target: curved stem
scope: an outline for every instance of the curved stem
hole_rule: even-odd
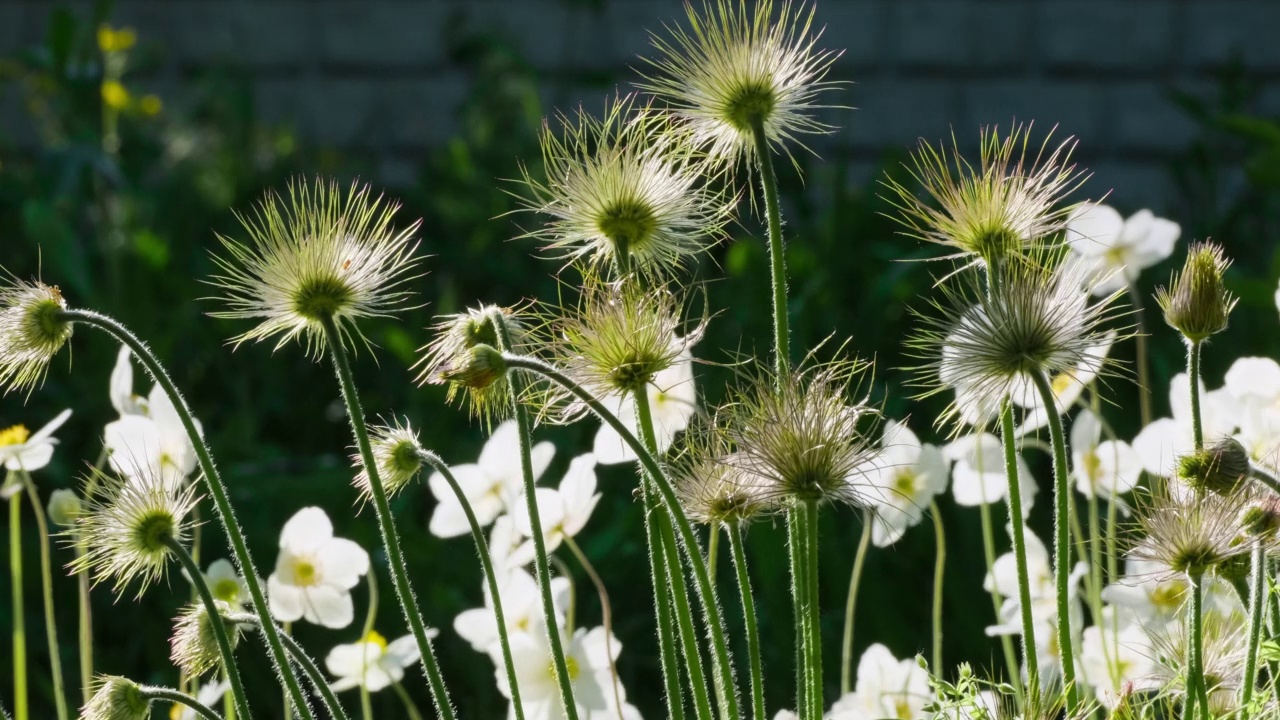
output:
[[[1262,483],[1272,490],[1273,492],[1280,493],[1280,480],[1273,474],[1254,463],[1250,463],[1249,477]]]
[[[771,153],[761,118],[757,117],[751,121],[757,162],[760,173],[768,223],[768,247],[770,260],[774,327],[774,343],[777,374],[780,378],[789,368],[789,326],[787,299],[786,260],[781,225],[780,198]]]
[[[421,460],[441,474],[449,485],[462,507],[467,519],[490,593],[505,668],[510,688],[512,706],[516,720],[524,720],[524,711],[510,647],[509,636],[499,586],[483,530],[466,496],[448,465],[434,452],[424,450],[419,453]],[[610,632],[609,623],[610,615],[607,602],[602,594],[605,617],[606,633]],[[611,667],[613,655],[609,653]],[[606,642],[612,636],[606,634]],[[571,539],[565,538],[573,547]]]
[[[266,596],[249,552],[247,543],[229,500],[226,487],[214,464],[212,455],[198,430],[189,407],[166,371],[150,349],[124,326],[112,318],[89,310],[71,310],[61,313],[62,320],[87,324],[105,332],[127,346],[172,402],[195,451],[205,486],[216,507],[220,522],[226,533],[237,564],[251,596],[252,605],[264,628],[274,669],[288,690],[296,707],[302,712],[305,720],[316,720],[294,671],[289,662],[277,628],[270,618]]]
[[[943,522],[936,501],[931,501],[929,509],[934,524],[936,553],[934,572],[934,579],[932,613],[932,656],[933,674],[940,678],[946,677],[943,667],[943,637],[942,608],[944,575],[946,560],[946,537]]]
[[[401,683],[393,681],[392,686],[394,691],[400,699],[405,708],[410,720],[422,720],[421,714],[413,700],[404,689]]]
[[[216,712],[190,695],[176,690],[151,686],[140,686],[139,689],[146,700],[159,700],[183,705],[193,710],[205,720],[223,720]]]
[[[1128,298],[1134,311],[1136,335],[1136,366],[1140,408],[1140,417],[1143,428],[1152,422],[1151,395],[1149,373],[1148,346],[1142,297],[1135,283],[1131,282],[1128,287]]]
[[[709,574],[699,542],[671,484],[654,457],[625,425],[589,392],[551,365],[539,359],[506,352],[502,355],[509,368],[522,370],[539,375],[559,385],[583,403],[604,423],[610,426],[637,455],[642,466],[655,482],[668,514],[674,521],[686,560],[692,569],[696,587],[702,604],[706,631],[711,640],[717,673],[717,690],[727,701],[721,712],[722,717],[737,719],[739,712],[732,666],[725,629],[716,592],[709,579]]]
[[[1005,470],[1008,487],[1008,507],[1019,589],[1019,601],[1023,635],[1023,656],[1027,672],[1027,702],[1029,706],[1039,701],[1039,672],[1032,611],[1025,539],[1025,521],[1023,515],[1012,406],[1011,401],[1006,397],[1001,412],[1001,432],[1004,449]]]
[[[620,677],[618,673],[612,648],[613,632],[612,611],[608,593],[602,580],[592,564],[572,537],[565,536],[564,543],[570,550],[586,573],[596,589],[601,606],[602,614],[602,622],[605,632],[605,648],[609,663],[615,704],[620,720],[623,706]]]
[[[1046,410],[1053,451],[1055,523],[1054,564],[1056,590],[1057,632],[1068,715],[1074,713],[1078,703],[1078,690],[1075,683],[1075,670],[1070,621],[1070,561],[1071,543],[1070,482],[1068,476],[1068,460],[1064,430],[1054,394],[1047,378],[1041,370],[1035,369],[1030,374]]]
[[[549,645],[553,658],[553,668],[567,720],[578,720],[579,713],[565,656],[551,589],[551,580],[544,536],[539,530],[542,526],[537,502],[531,455],[531,424],[527,408],[522,404],[523,380],[517,373],[508,373],[513,410],[517,424],[524,497],[531,525],[535,554],[535,565]],[[496,331],[501,351],[510,351],[513,346],[505,318],[501,313],[493,313],[490,317]]]
[[[417,643],[438,716],[443,720],[454,720],[454,712],[427,633],[425,623],[417,607],[385,489],[372,450],[367,428],[343,339],[332,317],[325,317],[322,321],[328,352],[333,362],[348,416],[369,483],[369,494],[372,498],[394,585],[403,614]]]
[[[251,717],[246,695],[234,656],[234,651],[227,633],[226,622],[201,570],[185,547],[172,536],[167,536],[162,540],[184,568],[208,615],[209,625],[215,637],[229,681],[231,694],[237,707],[238,715],[246,720]]]
[[[865,561],[872,534],[872,517],[869,510],[862,513],[862,529],[854,560],[850,578],[845,611],[843,636],[842,640],[841,691],[842,696],[852,692],[853,662],[853,646],[857,600]]]
[[[743,610],[751,676],[752,720],[765,720],[765,711],[762,665],[757,620],[742,536],[739,527],[735,521],[726,527]]]
[[[287,652],[302,669],[321,697],[328,711],[334,720],[349,720],[349,718],[316,662],[292,636],[281,635]],[[251,626],[261,632],[261,623],[256,615],[245,613],[238,613],[227,616],[227,620],[234,623]]]
[[[56,713],[59,720],[68,720],[61,656],[58,639],[53,593],[49,532],[44,510],[41,505],[39,496],[28,473],[22,472],[23,483],[34,512],[38,533],[41,562],[41,571],[45,626],[54,696]]]
[[[1266,570],[1266,552],[1262,542],[1255,539],[1251,554],[1251,569],[1249,607],[1249,638],[1245,661],[1245,667],[1241,687],[1240,711],[1239,720],[1247,720],[1253,693],[1256,685],[1258,656],[1263,624],[1262,620],[1264,612],[1264,589],[1267,583]]]
[[[10,511],[10,564],[12,599],[12,623],[14,702],[15,720],[29,720],[27,677],[25,621],[23,589],[23,569],[21,541],[21,512],[22,496],[16,491],[9,499]]]
[[[1199,387],[1200,377],[1200,358],[1201,342],[1187,342],[1188,352],[1187,362],[1189,379],[1194,447],[1195,451],[1199,452],[1203,449],[1204,443]]]
[[[361,639],[369,638],[375,627],[379,600],[376,573],[372,566],[366,576],[368,591],[368,608],[362,631]],[[359,686],[359,697],[361,706],[362,720],[372,720],[371,695],[366,684],[362,682]],[[367,675],[367,653],[363,653],[362,658],[362,676]]]

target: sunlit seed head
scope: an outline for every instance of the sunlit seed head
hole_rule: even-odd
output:
[[[1240,442],[1228,436],[1217,440],[1200,451],[1187,454],[1178,458],[1177,477],[1194,489],[1201,491],[1229,494],[1238,489],[1245,477],[1249,474],[1251,463],[1249,453]]]
[[[1248,644],[1246,632],[1247,626],[1220,612],[1204,612],[1200,622],[1201,644],[1201,664],[1210,698],[1211,717],[1224,718],[1233,716],[1230,708],[1224,706],[1232,701],[1241,684]],[[1190,622],[1174,622],[1151,628],[1149,632],[1156,669],[1152,679],[1159,682],[1166,692],[1185,694],[1188,673],[1186,665]]]
[[[151,702],[139,685],[126,678],[118,676],[98,676],[95,680],[95,689],[90,701],[81,709],[80,720],[149,720],[151,716]]]
[[[1018,125],[1004,137],[996,127],[981,130],[978,165],[964,158],[954,137],[951,148],[933,146],[923,139],[906,168],[912,182],[906,185],[891,177],[883,182],[890,192],[888,199],[900,212],[893,217],[903,225],[907,236],[949,247],[955,252],[947,257],[990,264],[1039,250],[1056,242],[1078,204],[1063,201],[1089,177],[1071,161],[1076,140],[1069,138],[1051,147],[1052,130],[1037,148],[1030,144],[1031,127]],[[915,193],[916,185],[923,189],[923,198]]]
[[[452,402],[456,397],[466,402],[473,416],[483,421],[487,426],[506,417],[512,411],[510,387],[505,372],[499,372],[501,364],[490,352],[476,348],[498,349],[507,346],[499,336],[497,320],[506,328],[511,352],[522,353],[529,349],[530,333],[522,317],[523,309],[484,305],[455,315],[441,316],[432,328],[435,336],[431,343],[419,350],[420,358],[414,366],[419,372],[417,379],[418,384],[443,384],[447,386],[447,401]]]
[[[65,533],[84,553],[72,561],[73,570],[90,574],[95,584],[111,579],[115,594],[120,595],[126,586],[135,580],[139,581],[138,598],[152,584],[166,578],[172,542],[183,543],[186,538],[186,518],[196,503],[193,484],[172,491],[158,478],[135,478],[124,480],[100,475],[97,481],[99,489],[77,520],[75,528]]]
[[[1243,489],[1230,495],[1210,493],[1197,494],[1193,497],[1181,497],[1169,492],[1161,492],[1140,503],[1136,513],[1142,536],[1131,550],[1130,557],[1150,561],[1192,579],[1211,573],[1221,574],[1223,568],[1237,558],[1247,556],[1251,544],[1240,541],[1244,531],[1240,521],[1245,508],[1251,504],[1252,495]]]
[[[743,474],[732,460],[733,450],[723,431],[713,419],[688,430],[683,441],[684,447],[670,464],[676,493],[684,510],[693,521],[712,526],[724,525],[733,526],[743,525],[780,509],[776,498],[766,494],[757,479]]]
[[[408,422],[397,418],[389,425],[374,425],[369,428],[371,446],[383,489],[388,496],[393,496],[416,479],[422,468],[421,454],[423,450],[416,432]],[[352,455],[352,463],[359,471],[353,481],[363,498],[372,499],[372,491],[370,479],[358,452]]]
[[[687,129],[694,144],[705,149],[709,156],[732,164],[753,159],[757,152],[756,127],[762,130],[768,145],[789,153],[789,144],[799,144],[802,135],[829,133],[834,129],[818,120],[816,112],[834,106],[818,104],[822,94],[839,86],[825,77],[841,53],[815,48],[822,31],[813,29],[814,6],[784,1],[776,5],[768,0],[755,1],[750,8],[744,0],[718,0],[700,7],[687,3],[687,27],[668,26],[669,39],[654,35],[653,42],[660,58],[647,61],[653,70],[640,86],[668,104]]]
[[[6,394],[11,391],[28,392],[42,384],[49,363],[72,335],[73,326],[61,316],[67,305],[58,288],[38,282],[26,282],[0,272],[0,385]]]
[[[175,621],[174,633],[170,640],[171,650],[170,658],[175,665],[189,676],[198,677],[217,667],[221,667],[223,661],[213,622],[223,622],[233,650],[239,642],[240,636],[239,626],[226,620],[232,609],[226,602],[214,600],[219,612],[218,618],[211,616],[202,603],[190,603]]]
[[[1230,263],[1219,245],[1210,242],[1192,243],[1181,273],[1175,273],[1171,282],[1172,290],[1161,287],[1157,289],[1156,298],[1167,324],[1180,332],[1189,342],[1199,342],[1226,329],[1230,314],[1238,300],[1225,288],[1224,275]]]
[[[528,191],[523,206],[545,218],[542,226],[527,233],[528,237],[542,241],[549,256],[583,263],[605,270],[663,276],[686,265],[725,236],[724,228],[731,216],[734,200],[713,182],[716,171],[708,166],[702,155],[685,141],[684,135],[667,127],[663,117],[625,97],[608,104],[601,120],[581,109],[572,116],[561,116],[559,133],[546,124],[541,137],[545,181],[525,169],[521,181]]]
[[[398,206],[381,196],[372,196],[370,187],[353,184],[344,190],[335,181],[313,180],[298,179],[289,184],[285,197],[269,192],[251,212],[240,216],[247,242],[219,235],[225,254],[213,256],[220,272],[206,282],[221,290],[219,298],[229,309],[210,313],[213,317],[258,320],[258,326],[232,339],[236,343],[276,338],[276,348],[295,338],[302,338],[311,354],[317,354],[325,347],[323,324],[332,320],[344,345],[354,336],[365,340],[357,322],[367,318],[386,317],[409,308],[408,283],[416,278],[416,222],[401,231],[391,226]]]
[[[1241,526],[1245,533],[1253,537],[1274,542],[1280,539],[1280,498],[1273,494],[1267,494],[1260,497],[1244,509],[1241,514]]]

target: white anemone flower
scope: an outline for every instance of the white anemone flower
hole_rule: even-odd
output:
[[[481,527],[487,526],[503,513],[518,505],[523,495],[523,477],[520,463],[519,436],[514,419],[497,425],[483,449],[477,463],[453,466],[453,473]],[[429,526],[430,532],[438,537],[447,538],[461,536],[471,531],[461,503],[441,474],[435,472],[429,479],[428,484],[437,501]],[[543,441],[531,448],[532,469],[535,482],[539,478],[553,459],[555,452],[554,444]]]
[[[299,511],[285,524],[280,537],[280,549],[275,570],[268,579],[269,602],[272,615],[281,622],[292,622],[300,619],[334,629],[344,628],[352,622],[354,613],[350,591],[369,570],[369,557],[366,551],[353,541],[334,537],[332,524],[324,511],[316,507],[307,507]]]
[[[1280,364],[1270,358],[1260,357],[1243,357],[1236,360],[1225,375],[1225,388],[1234,400],[1239,411],[1239,440],[1249,451],[1253,459],[1274,468],[1280,451]]]
[[[119,349],[116,362],[110,377],[109,390],[109,397],[112,405],[122,417],[128,415],[150,416],[148,398],[134,393],[133,369],[131,360],[132,352],[128,346],[122,345]]]
[[[1102,589],[1101,598],[1118,613],[1122,623],[1136,624],[1151,632],[1162,631],[1167,625],[1181,623],[1181,611],[1188,598],[1188,582],[1184,576],[1157,562],[1135,558],[1127,558],[1125,566],[1125,575]],[[1223,579],[1206,579],[1204,598],[1205,608],[1226,616],[1235,615],[1242,607],[1233,589]]]
[[[913,658],[898,660],[886,646],[876,643],[867,648],[858,663],[855,691],[838,701],[831,709],[831,716],[852,720],[857,717],[880,719],[887,718],[910,720],[931,717],[923,708],[935,698],[929,684],[928,672],[919,666]]]
[[[561,630],[563,650],[579,717],[585,720],[609,720],[617,717],[620,710],[615,699],[625,702],[625,693],[620,683],[615,684],[610,664],[617,659],[621,646],[616,638],[607,635],[603,627],[589,630],[580,627],[571,637]],[[555,665],[545,625],[538,620],[526,633],[518,633],[510,638],[512,659],[521,696],[531,717],[540,720],[560,720],[566,717],[555,675]],[[498,667],[495,672],[499,691],[506,697],[511,698],[509,682],[504,668]]]
[[[488,540],[488,549],[496,575],[500,577],[507,573],[516,571],[526,567],[534,561],[535,555],[533,545],[516,528],[511,516],[503,514],[496,518],[492,526]]]
[[[44,468],[51,460],[57,439],[52,436],[65,422],[73,412],[67,408],[34,433],[30,433],[24,425],[16,425],[0,430],[0,463],[6,470],[30,472]],[[21,485],[17,483],[10,483],[0,493],[0,498],[9,498],[21,489]]]
[[[133,395],[132,370],[128,348],[122,348],[112,374],[110,393],[113,406],[121,413],[121,418],[106,425],[104,438],[110,464],[117,472],[130,478],[147,477],[160,477],[167,487],[176,487],[185,481],[197,467],[196,453],[175,406],[159,384],[154,385],[146,399]],[[201,432],[201,425],[196,420],[197,432]]]
[[[1154,475],[1169,476],[1174,469],[1177,458],[1194,450],[1190,396],[1190,382],[1186,373],[1179,373],[1173,377],[1170,383],[1169,395],[1172,417],[1157,419],[1141,430],[1132,443],[1146,471]],[[1237,411],[1233,399],[1226,388],[1208,392],[1200,381],[1200,390],[1203,437],[1211,439],[1230,434],[1235,427]]]
[[[383,636],[371,630],[367,635],[355,643],[335,646],[326,657],[325,664],[329,672],[339,678],[329,686],[336,692],[363,686],[370,692],[376,692],[401,681],[405,674],[405,670],[420,661],[421,655],[413,635],[406,635],[388,643]],[[438,630],[429,627],[427,634],[429,639],[438,636]]]
[[[584,527],[601,497],[597,492],[596,459],[593,454],[587,453],[573,459],[558,489],[536,488],[534,497],[538,507],[540,526],[547,553],[556,549],[566,537],[572,538]],[[516,529],[525,536],[532,538],[534,530],[526,503],[522,502],[510,512]]]
[[[952,494],[957,504],[964,506],[977,506],[1004,501],[1008,494],[1008,483],[1005,475],[1003,446],[999,438],[990,434],[983,433],[959,437],[943,448],[944,458],[955,462],[952,472]],[[1024,460],[1020,454],[1017,459],[1017,472],[1024,516],[1030,513],[1038,488]]]
[[[245,580],[237,571],[230,561],[224,559],[220,559],[210,563],[204,574],[205,579],[215,599],[223,601],[234,607],[242,607],[249,599],[248,587]]]
[[[693,374],[691,354],[687,347],[671,366],[657,373],[647,387],[647,391],[658,452],[663,453],[669,448],[676,434],[686,429],[697,410],[697,394]],[[598,465],[607,465],[637,461],[637,456],[614,429],[603,423],[595,435],[593,450]],[[635,412],[635,405],[633,396],[615,394],[603,398],[603,404],[634,434],[639,435]]]
[[[505,624],[509,633],[527,632],[542,615],[541,595],[536,580],[525,569],[515,568],[499,584],[499,593],[502,603]],[[477,651],[488,653],[496,659],[500,652],[499,636],[496,617],[493,608],[493,600],[486,583],[484,587],[485,607],[467,609],[454,618],[454,630]],[[569,606],[571,587],[569,578],[556,577],[551,579],[552,603],[561,616]]]
[[[948,480],[948,463],[937,446],[921,443],[916,435],[902,422],[887,421],[883,435],[883,451],[871,464],[863,475],[869,485],[878,522],[873,523],[873,541],[877,547],[885,547],[897,541],[907,530],[920,522],[924,511],[938,494],[945,491]]]
[[[1156,651],[1148,633],[1137,625],[1113,625],[1113,608],[1103,608],[1101,624],[1084,630],[1080,652],[1080,663],[1084,676],[1093,687],[1097,701],[1110,708],[1115,706],[1123,691],[1153,689],[1157,686],[1154,680]]]
[[[1115,440],[1101,441],[1102,423],[1092,411],[1085,409],[1078,414],[1072,426],[1071,436],[1072,468],[1078,490],[1086,497],[1097,496],[1110,499],[1133,490],[1140,479],[1143,465],[1136,452],[1126,442]]]
[[[1032,619],[1038,624],[1054,626],[1057,615],[1055,578],[1049,554],[1044,544],[1034,533],[1026,532],[1024,536]],[[1000,623],[987,628],[987,635],[1022,634],[1020,592],[1015,553],[1011,551],[998,557],[984,580],[984,590],[996,591],[1004,597],[999,615]],[[1073,627],[1080,625],[1076,616],[1080,611],[1075,588],[1088,571],[1087,563],[1078,563],[1071,571],[1068,587]],[[1056,626],[1044,632],[1056,636]],[[1047,645],[1045,649],[1052,655],[1054,649]],[[1038,636],[1045,633],[1037,632],[1037,642],[1043,640]]]
[[[1125,220],[1113,207],[1101,204],[1085,204],[1073,213],[1067,225],[1066,240],[1071,249],[1091,270],[1091,276],[1102,279],[1093,289],[1094,295],[1105,296],[1135,282],[1142,271],[1159,263],[1171,255],[1181,230],[1176,222],[1154,216],[1150,210],[1141,210]]]

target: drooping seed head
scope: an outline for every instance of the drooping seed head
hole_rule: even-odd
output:
[[[1254,538],[1271,542],[1280,541],[1280,498],[1272,494],[1263,494],[1257,500],[1246,506],[1241,515],[1241,526],[1246,534]]]
[[[177,667],[190,676],[197,677],[217,667],[221,667],[223,661],[213,622],[222,622],[233,650],[238,644],[240,637],[239,625],[225,620],[226,616],[231,613],[231,606],[219,600],[214,600],[220,614],[213,618],[202,603],[190,603],[175,621],[174,633],[170,640],[171,650],[170,658]]]
[[[1193,580],[1210,573],[1220,573],[1223,567],[1248,554],[1251,545],[1242,541],[1243,529],[1240,521],[1243,509],[1250,505],[1250,493],[1243,489],[1230,495],[1210,493],[1185,493],[1181,496],[1169,491],[1161,492],[1138,504],[1136,515],[1142,536],[1131,550],[1130,557],[1150,561]]]
[[[96,688],[90,700],[81,710],[80,720],[149,720],[151,716],[151,702],[138,684],[126,678],[118,676],[98,676],[95,681]]]
[[[1223,437],[1201,450],[1178,457],[1177,477],[1191,487],[1199,491],[1229,494],[1235,491],[1250,472],[1251,460],[1248,452],[1240,442],[1231,437]]]
[[[397,418],[391,425],[374,425],[369,428],[371,446],[383,489],[388,496],[393,496],[416,479],[421,471],[423,463],[421,456],[423,450],[416,432],[408,422]],[[372,499],[372,490],[369,477],[358,452],[352,455],[353,465],[359,470],[353,482],[364,498]]]
[[[1230,264],[1220,245],[1208,241],[1191,244],[1182,272],[1174,274],[1171,282],[1172,290],[1161,287],[1157,289],[1156,298],[1167,324],[1180,332],[1190,342],[1199,342],[1226,329],[1230,314],[1238,300],[1225,287],[1224,274]]]
[[[495,420],[504,419],[511,411],[511,393],[504,365],[497,350],[505,345],[500,339],[497,321],[501,321],[509,336],[511,352],[524,353],[530,349],[530,334],[523,319],[521,309],[504,308],[493,305],[484,305],[458,314],[441,317],[433,327],[436,339],[419,350],[421,357],[414,367],[419,369],[417,382],[447,385],[447,402],[459,397],[465,398],[473,415],[490,427]]]
[[[29,392],[43,383],[49,363],[74,332],[72,324],[61,316],[67,305],[58,287],[46,285],[38,281],[27,283],[0,271],[0,385],[6,394],[11,391]]]
[[[712,526],[740,526],[779,510],[777,499],[767,495],[758,478],[745,475],[733,459],[734,451],[721,427],[712,419],[690,429],[685,436],[682,450],[670,463],[676,493],[684,510],[693,521]]]
[[[258,326],[232,339],[236,343],[277,338],[276,348],[301,336],[310,354],[319,355],[325,344],[323,324],[332,320],[344,345],[354,336],[366,340],[357,323],[364,318],[387,317],[408,308],[408,283],[416,277],[416,222],[400,232],[391,226],[398,205],[379,196],[372,197],[370,187],[353,184],[344,191],[335,181],[297,179],[288,186],[286,198],[270,191],[251,213],[239,216],[248,242],[219,235],[225,255],[213,255],[220,272],[207,282],[221,290],[220,300],[230,309],[211,313],[212,317],[259,320]]]

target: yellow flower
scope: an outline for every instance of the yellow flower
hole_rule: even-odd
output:
[[[129,94],[122,84],[116,81],[104,81],[101,87],[101,93],[104,104],[109,107],[116,110],[120,110],[128,105],[130,98]]]
[[[113,29],[108,25],[104,24],[99,27],[97,36],[99,48],[104,52],[116,52],[128,50],[136,43],[136,32],[131,28],[126,27],[118,30]]]
[[[153,116],[159,114],[163,107],[161,99],[152,93],[141,98],[139,103],[139,107],[142,113],[149,116]]]

